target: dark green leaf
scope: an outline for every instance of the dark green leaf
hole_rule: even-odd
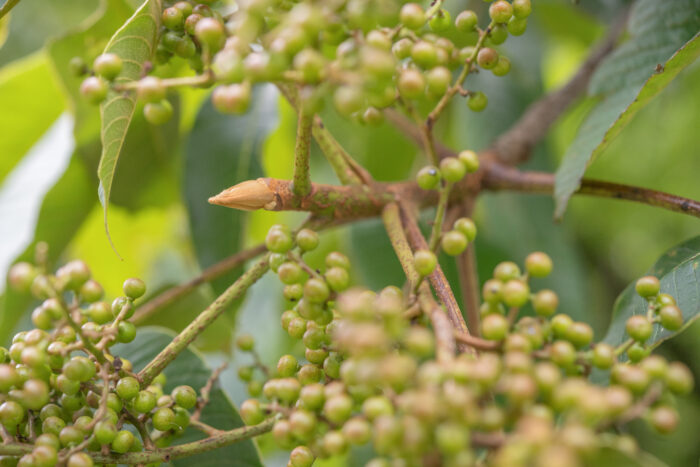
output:
[[[700,315],[700,236],[691,239],[667,251],[652,267],[647,273],[659,277],[661,284],[661,292],[673,295],[683,313],[684,325],[680,331],[672,332],[666,330],[658,324],[654,326],[654,332],[648,343],[656,347],[663,341],[688,328]],[[645,300],[636,294],[634,282],[624,290],[615,303],[612,321],[608,332],[605,341],[613,345],[618,345],[626,340],[625,327],[626,320],[631,316],[637,314],[645,314],[647,310],[647,305]]]
[[[129,359],[136,370],[140,370],[160,352],[176,335],[165,328],[149,327],[139,329],[136,339],[128,344],[117,345],[113,349],[113,355]],[[262,466],[258,451],[252,440],[246,440],[223,448],[172,462],[175,466],[218,466],[222,465],[241,466]],[[167,380],[164,390],[168,392],[178,385],[189,385],[198,392],[207,382],[212,372],[201,355],[187,348],[164,370]],[[215,386],[211,393],[211,400],[202,413],[201,421],[222,430],[230,430],[244,425],[237,411],[228,397],[221,389]],[[189,427],[183,436],[175,440],[176,445],[204,438],[203,434]]]
[[[116,83],[126,83],[139,79],[143,72],[144,64],[152,58],[155,49],[161,12],[161,0],[146,0],[141,6],[113,36],[105,48],[105,52],[114,53],[123,59],[123,70],[116,79]],[[117,164],[136,106],[136,99],[133,93],[126,94],[110,91],[105,102],[101,104],[102,152],[98,169],[98,175],[100,182],[100,199],[103,206],[105,218],[105,228],[108,233],[107,220],[108,205]]]
[[[700,41],[696,32],[700,29],[700,3],[696,0],[678,0],[662,2],[655,0],[640,0],[635,6],[630,18],[629,27],[630,38],[604,61],[592,77],[588,94],[601,100],[584,122],[557,172],[555,181],[556,217],[562,217],[570,197],[578,188],[587,167],[619,134],[634,116],[668,85],[680,72],[700,55]]]
[[[194,245],[200,267],[205,268],[240,250],[243,240],[245,213],[208,204],[208,198],[237,183],[262,176],[261,161],[262,146],[268,134],[277,124],[277,93],[270,86],[259,86],[254,89],[251,108],[244,116],[224,116],[215,110],[208,98],[199,111],[186,147],[184,190]],[[232,271],[212,283],[215,292],[220,293],[238,276],[238,271]]]

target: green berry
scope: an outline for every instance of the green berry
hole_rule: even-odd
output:
[[[147,390],[140,390],[136,396],[133,401],[133,407],[137,412],[142,413],[147,413],[154,409],[156,405],[156,397],[151,391]]]
[[[480,92],[470,92],[469,97],[467,102],[468,106],[472,111],[479,112],[483,111],[487,107],[488,103],[488,98],[483,92],[479,91]]]
[[[653,330],[653,325],[644,315],[635,315],[628,318],[626,325],[626,331],[631,338],[639,342],[643,343],[651,337]]]
[[[164,99],[158,102],[149,102],[144,107],[144,116],[148,122],[154,125],[161,125],[166,123],[173,117],[173,110],[172,106],[168,100]]]
[[[196,404],[197,400],[197,396],[196,391],[191,387],[186,385],[182,385],[173,389],[171,394],[176,404],[181,407],[187,410],[192,409]]]
[[[672,393],[684,395],[688,394],[692,391],[694,383],[692,374],[686,365],[680,362],[673,362],[669,364],[666,374],[666,384],[668,388]]]
[[[348,117],[362,109],[365,104],[365,96],[361,88],[349,85],[345,85],[337,88],[333,96],[333,100],[336,110],[342,115]]]
[[[566,333],[566,339],[572,343],[578,348],[580,348],[590,344],[593,338],[593,331],[590,325],[586,323],[580,322],[573,322],[569,327]]]
[[[264,420],[264,413],[259,401],[256,399],[248,399],[241,404],[240,413],[242,418],[247,425],[256,425]]]
[[[598,343],[593,347],[592,363],[596,368],[603,369],[610,369],[615,362],[615,352],[614,348],[610,345],[605,343]]]
[[[665,293],[659,293],[656,299],[656,303],[660,306],[663,307],[669,305],[676,305],[676,301],[674,297],[672,295]]]
[[[289,377],[294,375],[297,371],[299,366],[297,360],[294,356],[290,355],[283,355],[279,360],[277,364],[277,372],[279,376],[284,377]]]
[[[497,23],[505,23],[510,19],[513,14],[513,8],[511,4],[507,1],[503,0],[498,0],[491,4],[489,8],[489,14],[492,20]]]
[[[655,297],[659,293],[660,287],[660,283],[658,279],[654,276],[645,276],[639,279],[638,279],[635,285],[636,292],[642,297],[647,298]]]
[[[485,339],[492,340],[501,340],[505,338],[509,329],[509,323],[506,317],[499,314],[489,314],[482,319],[481,326],[481,334]]]
[[[206,17],[198,20],[194,28],[194,34],[198,41],[205,47],[213,51],[218,51],[223,44],[225,37],[225,33],[223,25],[217,19]]]
[[[416,3],[406,3],[401,9],[399,19],[404,26],[410,29],[417,30],[421,28],[425,25],[426,19],[425,13],[422,7]]]
[[[323,279],[315,278],[310,278],[304,286],[304,297],[312,303],[316,303],[321,304],[325,302],[329,298],[330,294],[330,290],[327,284]]]
[[[561,367],[570,367],[576,360],[576,351],[573,345],[569,341],[557,340],[550,346],[549,353],[552,362]]]
[[[329,287],[334,291],[339,292],[344,290],[348,288],[349,282],[349,276],[348,271],[344,269],[339,267],[333,267],[328,269],[324,275],[325,280]]]
[[[70,59],[69,63],[69,67],[70,71],[74,76],[79,77],[83,76],[88,73],[88,67],[84,60],[80,57],[77,56]]]
[[[504,286],[502,291],[504,303],[509,307],[522,307],[527,303],[530,297],[530,290],[528,285],[523,281],[516,279],[510,279]]]
[[[340,267],[349,271],[350,267],[350,262],[349,258],[345,255],[339,252],[332,252],[327,255],[325,259],[325,263],[328,268],[336,267]]]
[[[451,23],[451,17],[449,12],[445,9],[439,9],[437,13],[429,20],[429,24],[431,29],[436,32],[442,32],[446,30],[450,27]]]
[[[106,98],[108,90],[108,84],[101,78],[92,76],[85,79],[80,86],[80,93],[93,104],[99,104]]]
[[[649,415],[649,424],[661,434],[669,434],[677,429],[679,416],[677,411],[673,408],[669,406],[662,405],[652,409]]]
[[[118,76],[122,69],[123,64],[121,58],[117,55],[113,53],[105,53],[98,56],[93,63],[95,73],[107,80],[112,80]]]
[[[531,4],[531,0],[512,0],[512,4],[513,14],[516,18],[523,19],[528,17],[531,13],[532,9]]]
[[[482,48],[478,53],[477,58],[477,62],[479,66],[485,69],[491,69],[495,67],[499,59],[499,55],[494,49],[490,48]]]
[[[120,379],[117,383],[116,388],[116,392],[119,397],[124,400],[130,400],[137,396],[140,387],[139,383],[134,377],[127,376]]]
[[[95,426],[93,433],[95,437],[100,444],[110,444],[116,438],[118,431],[115,424],[110,421],[99,421]]]
[[[146,287],[144,282],[137,278],[130,278],[125,280],[123,284],[123,290],[125,295],[133,300],[137,299],[144,295],[146,291]]]
[[[42,446],[40,445],[36,445],[32,452],[32,455],[36,463],[36,467],[52,467],[56,465],[58,461],[57,449],[51,446],[46,445]]]
[[[431,274],[435,269],[437,265],[437,259],[434,253],[428,250],[417,250],[414,254],[414,265],[418,273],[422,276],[427,276]]]
[[[458,155],[459,160],[463,163],[467,170],[467,173],[472,173],[476,172],[479,168],[479,158],[476,152],[471,150],[462,150]]]
[[[240,334],[236,340],[236,345],[238,349],[245,352],[249,352],[253,350],[255,343],[254,337],[249,334]]]
[[[525,268],[530,276],[539,278],[548,276],[551,272],[553,267],[551,258],[546,254],[542,252],[534,252],[527,256],[525,262]]]
[[[551,316],[556,312],[559,302],[557,294],[551,290],[545,289],[537,292],[532,298],[532,303],[535,313],[540,316],[547,317]]]
[[[294,448],[290,454],[290,463],[292,467],[311,467],[315,459],[313,452],[308,447],[304,446],[298,446]]]
[[[523,18],[519,18],[513,17],[507,24],[507,32],[514,36],[519,36],[525,33],[527,26],[527,19]]]
[[[65,363],[62,369],[62,373],[68,378],[74,381],[85,382],[89,380],[95,375],[96,371],[94,363],[87,358],[80,356],[75,356]]]
[[[340,394],[331,397],[326,401],[323,407],[323,414],[328,420],[335,424],[340,424],[346,421],[350,416],[352,412],[353,404],[352,400],[348,395]]]
[[[472,220],[468,218],[464,217],[456,220],[453,226],[454,229],[462,232],[466,236],[468,241],[471,242],[475,239],[477,234],[477,230],[476,226]]]
[[[423,97],[425,92],[426,82],[425,78],[421,72],[412,68],[408,68],[403,70],[402,70],[398,78],[397,87],[401,96],[407,99],[417,99]]]
[[[466,167],[458,158],[454,157],[447,157],[442,159],[440,163],[440,172],[443,178],[449,183],[455,183],[462,179],[466,173]]]
[[[102,298],[104,294],[104,291],[101,285],[97,282],[93,280],[87,280],[81,287],[79,292],[81,299],[88,303],[92,303],[96,302]]]
[[[215,108],[220,112],[224,114],[240,114],[245,112],[249,106],[251,98],[250,85],[244,84],[235,84],[220,86],[217,87],[212,94],[212,102]]]
[[[167,431],[174,428],[176,426],[175,419],[175,414],[173,410],[167,407],[163,407],[156,410],[152,417],[152,422],[153,426],[156,430],[163,431]]]
[[[308,229],[302,229],[297,233],[296,238],[296,242],[301,250],[306,251],[311,251],[317,248],[319,241],[319,237],[317,233],[312,230]]]
[[[455,20],[455,25],[458,31],[465,33],[472,32],[475,30],[478,23],[478,18],[475,12],[470,10],[465,10],[458,14]]]
[[[135,441],[134,435],[130,431],[124,430],[120,430],[117,434],[113,441],[111,443],[111,450],[117,453],[122,454],[128,452],[131,448]]]
[[[682,328],[683,324],[683,315],[681,310],[675,305],[669,305],[662,307],[659,311],[659,317],[661,325],[666,329],[672,331],[676,331]]]
[[[301,282],[305,278],[305,274],[301,267],[297,264],[293,262],[289,261],[279,266],[278,271],[278,276],[283,283],[289,285]]]
[[[117,341],[121,343],[128,343],[134,340],[136,333],[136,328],[134,324],[130,322],[126,321],[120,321],[117,327]]]
[[[444,234],[441,240],[441,246],[444,252],[449,255],[456,256],[462,253],[466,248],[468,244],[467,238],[465,234],[458,230],[453,230]]]
[[[420,40],[414,44],[411,50],[411,57],[416,64],[425,69],[431,68],[437,64],[438,60],[438,55],[437,48],[432,44],[424,40]]]
[[[452,75],[448,68],[440,65],[429,70],[426,74],[426,79],[428,91],[434,96],[442,96],[448,89],[452,79]]]
[[[491,69],[492,73],[496,76],[503,76],[507,75],[510,71],[511,67],[511,63],[509,59],[501,54],[498,59],[498,60],[495,66]]]
[[[83,452],[79,452],[71,455],[66,463],[67,467],[93,467],[94,463],[91,457],[87,454]]]
[[[551,323],[552,329],[555,335],[559,338],[565,338],[569,332],[569,328],[573,325],[573,321],[569,315],[563,314],[557,314],[552,318]]]
[[[165,27],[169,29],[178,31],[184,29],[184,22],[185,16],[182,10],[175,7],[170,7],[163,10],[161,17],[162,23]]]
[[[434,189],[439,185],[440,179],[440,172],[436,167],[432,166],[426,166],[419,170],[416,176],[416,180],[420,188],[424,190],[430,190]]]

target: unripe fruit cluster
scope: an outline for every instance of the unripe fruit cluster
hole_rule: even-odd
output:
[[[594,343],[591,327],[557,311],[558,297],[550,289],[531,293],[528,281],[549,275],[554,267],[548,255],[539,251],[526,256],[524,271],[514,262],[501,262],[484,286],[481,337],[499,343],[485,351],[443,355],[429,316],[418,311],[413,293],[389,286],[376,293],[365,289],[336,290],[323,283],[331,269],[349,270],[349,259],[338,252],[327,255],[325,275],[306,264],[298,253],[318,244],[317,236],[304,230],[294,233],[282,226],[273,226],[267,240],[272,268],[286,285],[284,294],[292,306],[281,315],[281,324],[291,337],[303,341],[303,355],[282,355],[273,369],[257,372],[256,365],[239,368],[239,376],[248,383],[251,397],[240,408],[245,423],[255,426],[276,412],[272,436],[280,448],[290,450],[289,466],[310,466],[316,459],[343,455],[353,446],[370,443],[377,456],[369,465],[385,465],[433,456],[444,465],[472,465],[483,437],[503,432],[502,445],[488,447],[487,465],[527,465],[556,454],[577,463],[604,446],[615,446],[629,453],[638,449],[632,439],[609,429],[634,412],[663,434],[674,430],[679,417],[672,404],[672,395],[690,393],[694,379],[686,367],[652,354],[629,364],[617,359],[626,348]],[[414,254],[414,266],[423,277],[435,269],[437,260],[431,251],[419,250]],[[593,384],[587,378],[593,367],[610,372],[611,384],[606,387]],[[471,240],[477,231],[467,218],[458,220],[454,228]],[[252,338],[242,335],[236,343],[241,351],[254,352]],[[518,316],[512,311],[531,303],[537,316]],[[658,394],[644,411],[636,408],[653,394]]]
[[[103,300],[104,293],[100,284],[92,278],[88,267],[83,261],[71,261],[52,274],[29,263],[19,263],[10,268],[9,283],[18,292],[30,292],[43,303],[32,312],[32,321],[37,328],[15,334],[10,348],[0,347],[0,423],[6,433],[34,446],[32,451],[17,458],[2,458],[13,465],[48,467],[61,464],[74,467],[93,466],[92,452],[120,454],[144,450],[144,441],[137,433],[141,430],[151,431],[151,437],[158,447],[168,446],[190,423],[189,411],[197,404],[197,393],[189,386],[176,386],[169,395],[164,393],[165,376],[161,374],[149,386],[141,387],[128,360],[112,354],[110,350],[114,344],[132,342],[137,330],[129,320],[134,313],[134,301],[145,294],[146,288],[141,279],[127,279],[123,285],[124,295],[109,303]]]

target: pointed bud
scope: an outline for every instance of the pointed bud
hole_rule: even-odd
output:
[[[241,210],[254,211],[252,210],[264,209],[271,210],[277,205],[275,192],[271,189],[263,178],[254,180],[248,180],[233,186],[210,198],[209,203]]]

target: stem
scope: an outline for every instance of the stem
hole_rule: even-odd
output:
[[[440,191],[439,199],[433,224],[430,239],[428,243],[429,249],[432,251],[436,251],[442,232],[442,227],[452,185],[451,183],[446,183]]]
[[[146,366],[138,375],[142,388],[147,387],[156,376],[186,348],[196,337],[222,314],[233,301],[237,299],[269,269],[268,253],[263,258],[241,276],[178,335],[150,362]]]
[[[454,336],[457,341],[465,344],[478,350],[491,351],[495,351],[501,349],[501,342],[487,340],[468,334],[462,333],[458,331],[454,331]]]
[[[389,239],[408,280],[410,290],[414,291],[420,281],[420,277],[413,264],[413,255],[401,223],[399,206],[395,203],[390,203],[383,209],[382,217]]]
[[[161,79],[160,84],[166,88],[182,87],[184,86],[201,87],[210,86],[216,82],[216,76],[211,70],[207,70],[202,74],[194,76],[181,77]],[[115,91],[119,92],[123,91],[136,90],[139,86],[139,80],[129,82],[120,84],[114,86]]]
[[[6,0],[4,4],[0,7],[0,19],[4,17],[6,15],[18,4],[20,0]]]
[[[435,301],[427,283],[423,282],[420,287],[418,297],[419,304],[423,310],[430,318],[437,344],[436,352],[438,361],[442,363],[448,363],[454,359],[456,347],[452,326],[444,311]]]
[[[614,353],[616,357],[618,357],[628,350],[634,343],[634,339],[630,338],[629,338],[624,342],[616,347]]]
[[[201,284],[211,281],[240,266],[249,260],[264,253],[266,249],[265,245],[261,244],[246,250],[241,251],[205,269],[200,275],[185,283],[169,289],[157,296],[138,308],[135,313],[132,320],[136,324],[141,323],[165,307],[175,302],[191,292]]]
[[[293,192],[298,197],[305,197],[311,192],[311,181],[309,167],[311,128],[313,120],[313,115],[308,115],[300,108],[298,115],[297,133],[295,149],[295,159],[293,179]]]

